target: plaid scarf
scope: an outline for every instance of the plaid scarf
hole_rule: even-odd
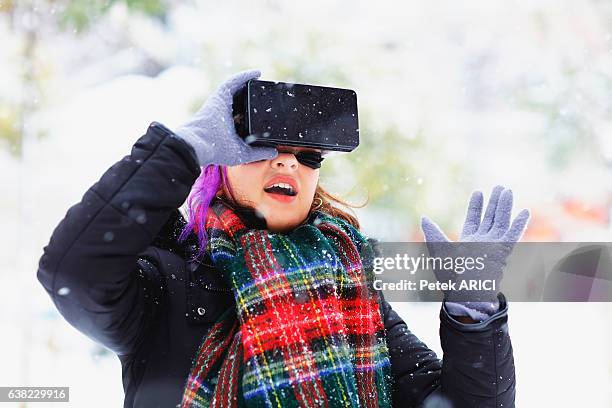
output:
[[[318,211],[312,213],[304,223],[287,234],[247,228],[235,211],[217,199],[207,214],[206,227],[209,238],[207,249],[215,266],[232,289],[236,302],[236,310],[230,309],[223,313],[205,337],[194,359],[184,392],[181,407],[390,407],[392,375],[379,304],[379,294],[371,287],[373,250],[363,235],[347,222]]]

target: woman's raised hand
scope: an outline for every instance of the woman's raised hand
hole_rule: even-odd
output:
[[[443,258],[448,257],[456,258],[469,256],[474,257],[483,257],[484,269],[459,272],[455,270],[440,269],[434,271],[438,281],[481,280],[495,280],[495,289],[489,290],[480,289],[476,292],[454,291],[450,290],[444,292],[445,300],[453,302],[482,301],[492,302],[496,301],[496,297],[507,258],[511,253],[515,243],[521,238],[530,216],[529,211],[524,208],[510,224],[513,201],[512,191],[497,185],[493,190],[483,218],[481,219],[483,204],[483,193],[476,190],[472,195],[459,242],[451,242],[438,226],[427,217],[422,217],[421,225],[430,255]]]
[[[277,152],[275,148],[253,147],[248,145],[236,132],[233,117],[232,107],[234,94],[250,80],[258,78],[261,74],[259,70],[250,70],[237,74],[219,86],[190,120],[175,131],[176,135],[192,145],[196,153],[200,166],[206,166],[210,164],[230,165],[231,166],[261,160],[271,159],[277,156]]]

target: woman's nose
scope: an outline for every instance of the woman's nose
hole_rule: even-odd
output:
[[[298,165],[298,161],[293,153],[285,153],[279,152],[278,156],[270,161],[274,168],[283,168],[281,167],[291,168],[292,170],[297,169]]]

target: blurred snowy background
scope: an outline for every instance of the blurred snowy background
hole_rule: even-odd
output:
[[[533,217],[525,241],[610,241],[612,197],[612,1],[533,0],[528,2],[479,0],[468,2],[438,1],[373,2],[364,0],[289,2],[276,1],[82,0],[0,0],[0,248],[0,386],[71,386],[71,406],[119,407],[122,402],[121,371],[117,358],[75,331],[61,319],[35,277],[38,261],[54,227],[108,167],[127,153],[153,119],[174,128],[196,110],[219,81],[244,68],[260,68],[264,79],[354,88],[359,95],[361,146],[354,154],[329,159],[322,168],[322,184],[358,204],[369,197],[370,203],[358,212],[366,232],[383,240],[420,240],[419,216],[426,213],[450,232],[459,230],[470,192],[501,183],[514,189],[516,208],[530,207]],[[612,306],[608,304],[543,304],[511,303],[509,323],[517,370],[517,406],[612,407]],[[414,332],[441,356],[438,334],[438,304],[393,304]]]

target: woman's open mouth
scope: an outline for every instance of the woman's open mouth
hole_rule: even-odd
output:
[[[268,195],[276,200],[286,203],[293,201],[298,194],[297,189],[295,185],[295,181],[288,178],[282,177],[286,180],[280,180],[279,181],[280,177],[274,177],[268,185],[263,189]]]

